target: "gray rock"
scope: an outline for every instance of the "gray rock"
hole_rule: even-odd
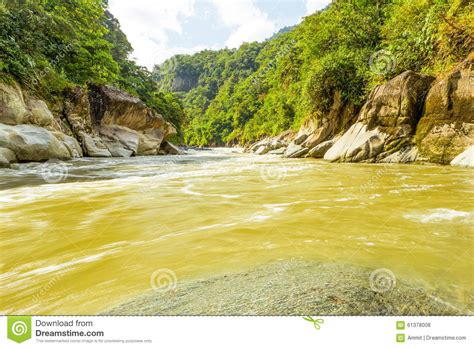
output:
[[[83,157],[83,152],[80,145],[76,139],[72,137],[56,131],[57,132],[52,132],[56,138],[60,141],[65,145],[69,152],[72,158],[78,158]]]
[[[454,158],[450,163],[451,165],[456,166],[470,167],[474,167],[474,146],[471,146],[468,148],[463,152]]]
[[[258,148],[255,152],[256,155],[262,155],[267,153],[271,150],[271,146],[269,144],[265,144],[258,147]]]
[[[134,153],[134,152],[125,148],[120,142],[116,141],[107,140],[103,140],[104,143],[112,156],[113,157],[127,157],[125,158],[131,157]]]
[[[384,141],[386,137],[385,133],[380,132],[377,128],[369,131],[365,124],[358,122],[351,127],[324,155],[324,159],[332,162],[337,161],[348,162],[375,161],[376,156],[380,154],[383,150]]]
[[[82,140],[84,151],[89,157],[112,157],[110,152],[101,139],[97,137],[93,137],[83,132],[80,132],[80,136]]]
[[[300,145],[308,138],[308,134],[303,134],[305,133],[298,135],[297,136],[293,141],[295,143],[293,144]]]
[[[302,157],[310,150],[300,145],[297,145],[293,143],[290,143],[284,154],[284,157],[291,158],[297,158]]]
[[[325,154],[336,142],[340,137],[336,137],[336,138],[323,142],[318,145],[317,145],[310,150],[306,156],[306,157],[319,158],[323,158]]]
[[[286,148],[285,147],[281,147],[281,148],[274,150],[268,152],[269,155],[282,155],[286,152]]]
[[[418,156],[418,150],[416,146],[412,146],[414,147],[407,147],[396,152],[386,157],[379,160],[378,161],[378,162],[385,163],[407,163],[414,162],[417,160]]]
[[[164,141],[161,146],[161,148],[166,154],[175,155],[183,155],[185,154],[183,150],[179,149],[178,147],[167,141]]]
[[[119,126],[115,125],[109,126],[103,126],[99,128],[99,133],[104,144],[107,148],[110,153],[113,157],[131,157],[132,155],[137,153],[140,136],[138,132],[130,130],[126,127]]]
[[[0,123],[11,125],[15,125],[22,124],[26,118],[30,115],[30,113],[26,106],[24,99],[23,94],[20,88],[17,84],[11,85],[0,83]]]
[[[139,143],[137,153],[137,155],[155,155],[159,154],[160,148],[162,144],[163,140],[163,132],[157,129],[158,130],[149,130],[144,133],[139,133],[140,138],[139,139]]]
[[[41,127],[47,127],[53,123],[54,117],[47,105],[44,101],[36,99],[30,98],[27,103],[27,105],[31,113],[24,119],[25,123],[29,123],[37,125]]]
[[[13,163],[17,162],[17,160],[16,156],[13,151],[7,148],[0,147],[0,168],[9,168],[11,163]]]
[[[51,159],[70,159],[71,156],[66,146],[55,137],[53,133],[43,128],[30,125],[22,125],[12,126],[0,124],[0,147],[4,147],[13,151],[19,161],[41,161]]]

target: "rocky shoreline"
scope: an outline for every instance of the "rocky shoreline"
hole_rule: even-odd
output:
[[[247,147],[247,151],[260,155],[267,154],[293,158],[321,158],[333,162],[403,163],[426,162],[474,167],[474,75],[473,70],[474,54],[471,55],[448,75],[436,78],[410,71],[405,72],[373,90],[369,98],[358,113],[352,105],[345,103],[340,93],[335,93],[332,107],[328,113],[306,121],[297,134],[287,131],[275,137],[268,137]],[[140,99],[110,86],[99,85],[77,86],[65,92],[61,101],[49,106],[46,102],[35,97],[15,83],[0,83],[0,167],[7,167],[17,162],[46,161],[52,159],[66,160],[83,157],[123,157],[174,154],[183,154],[182,150],[169,141],[176,135],[176,129],[159,114],[150,109]]]
[[[46,102],[31,95],[16,83],[0,83],[0,167],[10,167],[11,163],[46,161],[51,159],[66,160],[83,157],[124,157],[150,155],[181,154],[181,150],[168,140],[176,136],[176,129],[159,114],[155,113],[139,99],[113,87],[100,85],[78,86],[65,92],[61,101],[49,107]]]
[[[321,263],[298,260],[280,261],[260,266],[250,271],[217,276],[204,280],[192,280],[168,284],[105,311],[102,315],[306,315],[310,314],[325,315],[461,315],[470,309],[460,310],[430,294],[427,290],[407,283],[388,274],[375,274],[373,270],[353,265],[334,263]]]
[[[333,162],[405,163],[418,162],[426,162],[474,167],[474,75],[473,71],[474,53],[446,76],[436,78],[410,71],[404,72],[386,83],[375,88],[367,101],[358,113],[354,113],[354,107],[343,102],[340,94],[336,93],[333,104],[329,113],[308,121],[303,125],[297,134],[286,132],[274,137],[268,137],[248,147],[247,151],[260,155],[270,154],[293,158],[305,157],[320,158]]]

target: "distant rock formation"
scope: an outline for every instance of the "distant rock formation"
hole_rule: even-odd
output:
[[[264,139],[248,148],[257,154],[276,153],[290,158],[303,157],[323,158],[333,162],[366,162],[407,163],[417,161],[426,161],[434,163],[473,166],[474,124],[474,91],[473,54],[447,76],[437,79],[433,77],[409,71],[400,74],[383,85],[377,86],[370,95],[367,101],[355,117],[354,107],[341,104],[340,96],[336,93],[331,111],[317,120],[310,120],[305,123],[297,134],[285,144],[279,145],[277,153],[276,137]]]
[[[178,154],[183,152],[167,141],[176,134],[176,129],[161,116],[150,109],[139,99],[110,86],[91,85],[87,89],[78,86],[66,92],[60,105],[54,105],[54,114],[45,102],[31,95],[17,84],[0,83],[0,166],[5,167],[15,162],[42,161],[53,159],[66,160],[83,156],[96,157],[126,157],[143,155]]]

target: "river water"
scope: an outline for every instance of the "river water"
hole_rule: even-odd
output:
[[[474,206],[472,198],[474,183],[473,171],[469,169],[430,165],[333,164],[311,159],[291,159],[243,154],[230,149],[215,149],[182,156],[140,157],[125,159],[82,159],[66,163],[22,164],[15,169],[0,169],[0,313],[5,314],[95,314],[169,281],[177,282],[252,269],[265,263],[277,260],[301,259],[326,262],[339,261],[371,268],[389,270],[398,279],[424,287],[441,300],[465,311],[473,297],[473,230]]]

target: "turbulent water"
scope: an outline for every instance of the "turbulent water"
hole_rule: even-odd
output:
[[[254,156],[223,149],[197,152],[183,156],[141,157],[126,159],[83,159],[66,163],[23,164],[14,169],[0,169],[0,311],[4,314],[95,314],[160,285],[252,269],[270,261],[297,259],[346,263],[391,271],[396,278],[424,287],[443,301],[461,309],[466,309],[473,295],[473,171],[468,169],[428,165],[333,164],[311,159],[284,159],[268,156]]]

